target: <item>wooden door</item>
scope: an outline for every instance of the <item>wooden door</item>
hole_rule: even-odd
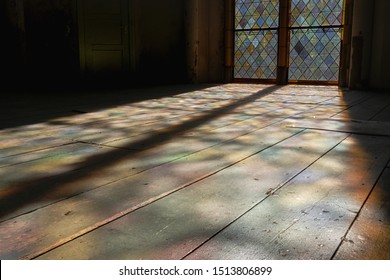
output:
[[[129,69],[129,37],[128,30],[129,21],[128,19],[129,15],[128,0],[78,0],[79,35],[80,43],[80,57],[81,71],[85,74],[89,75],[110,74],[114,75],[126,73]]]

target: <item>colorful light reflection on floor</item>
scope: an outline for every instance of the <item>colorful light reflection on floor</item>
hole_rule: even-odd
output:
[[[366,94],[346,92],[341,95],[337,87],[313,86],[287,86],[228,84],[183,93],[176,95],[123,104],[87,113],[50,119],[43,122],[0,130],[0,184],[1,208],[0,239],[2,259],[27,258],[148,258],[290,258],[329,259],[339,248],[343,249],[343,239],[390,158],[389,137],[374,135],[362,135],[362,126],[355,119],[363,120],[367,115],[357,115],[368,98]],[[302,239],[307,239],[311,246],[302,246]],[[148,246],[141,240],[149,240]],[[120,237],[115,241],[112,236]]]

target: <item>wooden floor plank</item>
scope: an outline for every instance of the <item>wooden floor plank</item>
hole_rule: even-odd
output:
[[[53,120],[49,123],[43,123],[4,130],[0,132],[1,137],[0,144],[0,157],[8,156],[32,151],[52,146],[58,143],[62,144],[77,141],[93,141],[97,143],[106,142],[110,139],[115,139],[148,133],[157,129],[162,129],[179,122],[182,120],[170,121],[169,115],[173,120],[176,116],[174,113],[168,114],[162,119],[163,114],[154,114],[156,119],[149,119],[150,123],[142,113],[139,117],[135,112],[131,117],[108,117],[104,114],[94,113],[81,116],[70,117]],[[183,121],[193,118],[189,117]]]
[[[213,235],[266,196],[270,188],[275,188],[300,172],[324,153],[346,137],[339,133],[327,133],[328,138],[324,140],[322,132],[304,132],[245,160],[195,184],[123,217],[42,256],[46,259],[55,258],[55,259],[70,258],[82,259],[86,258],[119,259],[175,259],[180,258]],[[112,232],[116,233],[117,239],[110,238]],[[182,167],[177,174],[183,174],[184,170]]]
[[[346,236],[345,225],[356,218],[356,212],[360,207],[389,150],[380,140],[363,140],[375,135],[389,135],[390,130],[386,103],[389,99],[370,92],[341,90],[337,87],[292,85],[280,86],[253,84],[228,84],[224,85],[184,85],[141,89],[83,93],[76,99],[63,94],[54,102],[36,99],[15,99],[16,103],[1,112],[0,121],[0,194],[18,192],[28,200],[14,195],[14,205],[1,213],[0,234],[1,258],[33,257],[67,243],[41,258],[73,257],[88,258],[182,258],[203,244],[190,258],[203,258],[200,252],[212,243],[215,247],[202,252],[213,252],[210,258],[217,258],[219,245],[224,258],[250,258],[258,255],[258,247],[238,246],[247,235],[251,244],[259,244],[268,238],[270,242],[261,248],[267,248],[264,258],[327,258],[337,242],[342,243],[338,235]],[[371,213],[375,208],[369,199],[359,216],[335,257],[345,258],[345,251],[353,256],[371,244],[376,248],[389,242],[381,233],[388,234],[385,224],[375,224],[379,237],[365,242],[356,241],[354,234],[367,226],[369,217],[378,217],[384,212]],[[344,137],[346,132],[354,135],[325,156],[326,148]],[[375,188],[372,200],[381,201],[386,209],[388,198]],[[246,218],[249,224],[244,223],[224,240],[224,233]],[[307,251],[298,241],[310,240]],[[389,180],[386,170],[380,182],[384,184]],[[249,218],[258,208],[264,211]],[[372,253],[368,257],[386,256]],[[261,217],[268,209],[271,214]],[[290,213],[282,212],[291,207]],[[285,186],[275,193],[279,186]]]
[[[327,104],[325,105],[320,105],[304,113],[295,115],[294,117],[299,118],[320,119],[324,119],[330,118],[334,115],[339,113],[343,111],[347,107],[340,105],[333,105]]]
[[[390,168],[387,167],[362,209],[345,238],[344,238],[341,246],[334,258],[337,260],[390,260],[390,184]]]
[[[65,166],[58,162],[60,168],[68,171],[63,175],[56,177],[49,174],[59,173],[53,169],[43,174],[34,172],[34,170],[45,170],[50,158],[54,158],[61,150],[46,149],[33,153],[27,153],[3,159],[4,164],[14,164],[14,166],[3,168],[2,173],[11,175],[5,177],[4,182],[9,187],[17,190],[42,188],[44,177],[49,177],[44,184],[50,184],[50,190],[46,193],[42,202],[31,205],[27,203],[11,214],[15,216],[40,208],[65,198],[117,181],[160,165],[180,158],[240,136],[261,128],[279,120],[274,116],[270,118],[262,118],[261,114],[270,110],[280,110],[279,106],[271,109],[258,109],[257,112],[260,117],[254,117],[241,121],[237,121],[229,126],[219,119],[219,123],[216,127],[202,126],[192,129],[189,135],[176,136],[164,143],[156,137],[153,144],[143,135],[107,144],[111,147],[118,147],[129,150],[140,149],[148,149],[144,152],[108,151],[102,147],[94,147],[99,151],[96,158],[87,155],[80,150],[80,161],[85,160],[85,163],[70,165],[68,162]],[[99,168],[100,172],[96,175],[95,161],[104,153],[109,154],[110,165]],[[64,176],[78,178],[63,184]],[[8,215],[3,215],[2,219],[13,218]],[[286,112],[284,113],[297,113],[294,109]],[[16,176],[17,181],[13,180],[9,176]],[[15,170],[26,170],[22,173],[13,171]],[[308,109],[304,106],[296,110]],[[156,136],[146,134],[146,137]],[[158,145],[153,148],[149,145]],[[67,158],[62,155],[63,161]],[[222,125],[222,129],[216,128]],[[73,153],[77,153],[77,148]],[[238,120],[242,118],[239,115]],[[69,154],[68,158],[73,155]]]
[[[0,174],[1,178],[0,185],[1,202],[0,207],[0,221],[4,220],[33,211],[40,208],[73,196],[85,191],[101,186],[136,173],[138,171],[131,168],[136,161],[131,162],[129,167],[124,163],[120,166],[113,164],[104,168],[99,169],[100,173],[93,169],[99,163],[94,161],[94,158],[107,154],[106,160],[113,163],[126,157],[130,153],[127,151],[114,149],[107,147],[102,147],[84,144],[74,144],[62,147],[50,149],[34,153],[25,154],[26,159],[36,157],[36,159],[22,163],[0,168]],[[24,159],[22,158],[18,157],[18,160]]]
[[[173,137],[164,143],[160,139],[156,138],[155,143],[151,143],[144,135],[137,137],[130,138],[107,144],[111,147],[121,147],[128,150],[141,149],[148,149],[141,153],[137,152],[116,151],[114,152],[103,148],[103,146],[91,146],[97,155],[107,153],[113,153],[110,166],[103,168],[97,179],[95,175],[88,184],[80,180],[77,187],[68,188],[69,192],[66,196],[62,191],[56,194],[52,194],[56,199],[74,195],[80,192],[98,187],[97,182],[102,185],[118,180],[160,165],[208,148],[241,136],[261,128],[279,120],[275,118],[266,118],[260,117],[238,122],[229,126],[223,127],[214,131],[201,127],[198,129],[193,129],[190,133]],[[93,166],[96,164],[88,160],[92,154],[85,154],[81,148],[71,148],[75,146],[88,149],[86,144],[73,144],[61,148],[51,149],[46,149],[31,153],[3,158],[1,162],[3,166],[8,165],[13,165],[6,168],[0,169],[0,172],[6,174],[2,183],[11,188],[19,189],[19,185],[29,186],[29,182],[34,182],[38,178],[51,177],[49,172],[56,173],[56,170],[48,170],[45,174],[37,173],[33,170],[46,170],[51,157],[56,159],[60,153],[62,160],[73,157],[79,152],[79,162],[85,159],[86,163],[76,164],[72,167],[68,161],[65,166],[58,162],[60,168],[67,169],[80,169],[87,174],[93,171],[88,171],[88,166]],[[41,207],[54,202],[47,197],[45,204],[39,205],[35,204],[35,207]],[[29,207],[25,209],[19,209],[18,214],[34,210]],[[58,180],[50,178],[51,184],[55,186],[59,184]],[[68,170],[68,176],[77,175]],[[13,175],[18,181],[12,180]],[[18,170],[23,170],[24,172],[14,172]],[[69,153],[66,157],[66,150]],[[139,142],[135,145],[133,142]],[[63,179],[61,175],[59,180]],[[89,176],[83,175],[84,178]],[[72,153],[69,152],[73,149]]]
[[[10,93],[7,97],[7,102],[0,103],[0,129],[3,127],[14,127],[26,123],[33,123],[41,121],[45,121],[66,116],[70,116],[76,114],[72,110],[79,111],[92,112],[125,104],[139,102],[146,99],[156,99],[183,94],[197,90],[215,87],[211,84],[207,85],[188,85],[172,85],[146,88],[124,89],[93,89],[89,90],[85,89],[64,90],[62,89],[48,92],[44,91],[22,92]],[[251,87],[244,87],[243,90],[249,91]]]
[[[3,164],[11,166],[0,168],[1,180],[0,189],[6,193],[9,189],[18,190],[24,190],[41,189],[43,184],[48,184],[52,187],[45,192],[45,198],[41,203],[27,204],[12,213],[14,215],[19,215],[45,206],[60,200],[131,176],[144,171],[198,152],[220,144],[249,133],[267,125],[272,119],[267,120],[263,119],[262,123],[258,121],[251,126],[244,125],[230,126],[233,131],[229,133],[225,130],[215,134],[211,132],[193,135],[176,136],[173,141],[162,142],[157,137],[155,147],[152,147],[146,142],[147,138],[133,139],[139,141],[137,148],[148,150],[140,152],[114,149],[109,147],[81,144],[75,144],[57,148],[44,150],[3,159]],[[111,145],[117,147],[135,147],[129,139]],[[65,183],[64,177],[61,173],[65,173],[67,177],[78,178]],[[96,160],[101,155],[100,161],[105,160],[96,168]],[[7,204],[3,204],[1,208],[5,209]],[[11,217],[2,215],[2,219]]]
[[[380,174],[383,167],[390,158],[389,139],[364,136],[355,136],[350,137],[295,178],[278,192],[268,198],[189,256],[187,259],[330,259],[338,247],[373,185]]]
[[[24,126],[3,131],[0,143],[0,157],[9,156],[15,154],[28,152],[48,147],[52,147],[58,144],[64,144],[74,141],[83,141],[95,143],[104,144],[123,139],[162,129],[188,121],[204,113],[197,108],[191,112],[186,111],[195,99],[190,97],[183,105],[177,106],[182,110],[177,110],[169,109],[170,102],[161,102],[157,100],[152,100],[138,103],[135,105],[117,107],[102,111],[80,115],[57,118],[44,123],[33,125]],[[269,105],[265,102],[258,104],[255,102],[249,106],[244,106],[235,119],[232,118],[231,123],[244,118],[243,110],[248,111],[249,117],[282,109],[278,105]],[[228,99],[218,102],[210,102],[207,98],[199,99],[199,103],[208,106],[207,110],[228,104],[233,101]],[[214,123],[210,122],[207,127],[203,127],[203,129],[213,129],[230,124],[228,121],[228,116],[224,116],[225,122],[224,124],[219,117]],[[159,111],[156,105],[158,102],[162,103]],[[238,99],[243,97],[236,94]],[[163,107],[168,105],[168,109]],[[180,100],[177,96],[176,100]],[[290,112],[283,112],[287,114]]]
[[[385,136],[390,136],[390,123],[370,121],[352,120],[326,119],[319,119],[297,118],[288,118],[282,122],[288,127],[311,129],[325,130],[330,131],[336,131],[348,133],[368,135]]]
[[[293,104],[295,103],[300,104],[319,104],[328,100],[332,98],[327,96],[311,95],[296,95],[293,97],[286,95],[272,94],[262,98],[262,101],[269,102],[276,102],[280,103],[281,102]]]
[[[385,107],[372,118],[373,121],[390,122],[390,105],[389,105]]]
[[[333,116],[333,118],[338,119],[343,119],[352,120],[350,119],[359,120],[365,120],[367,121],[372,119],[376,116],[379,111],[381,111],[389,105],[390,99],[385,98],[384,99],[382,95],[378,96],[378,94],[372,93],[370,97],[362,102],[351,106],[346,110],[340,113]]]
[[[4,251],[3,258],[17,258],[51,245],[61,239],[76,233],[99,222],[129,209],[141,207],[144,203],[153,200],[182,188],[193,182],[201,179],[238,161],[289,137],[300,131],[298,130],[280,130],[280,127],[270,127],[239,138],[229,142],[164,165],[105,186],[79,195],[16,218],[0,224],[0,234],[7,232],[13,232],[18,235],[24,235],[25,241],[20,250],[14,247],[14,243],[9,240],[5,243],[10,245]],[[88,176],[89,180],[81,183],[86,184],[93,184],[95,180],[103,180],[99,177]],[[71,191],[73,187],[71,183],[60,185],[64,190]],[[44,219],[46,227],[37,227]],[[22,233],[29,228],[35,229],[27,234]],[[69,212],[73,214],[63,216]],[[27,240],[34,240],[30,244]],[[72,226],[68,225],[72,220]],[[104,174],[103,179],[108,175]]]
[[[73,142],[66,139],[61,139],[54,137],[43,135],[39,136],[33,135],[28,135],[28,133],[9,133],[14,137],[9,137],[0,140],[0,160],[9,157],[20,155],[27,153],[48,149],[50,149],[69,144]]]
[[[217,109],[233,102],[234,101],[227,99],[213,102],[204,97],[200,102],[200,105],[192,109],[194,98],[187,100],[187,104],[176,104],[176,111],[172,107],[172,102],[162,102],[158,100],[151,100],[140,102],[135,105],[117,107],[112,109],[76,116],[57,118],[46,123],[24,126],[3,131],[1,134],[5,136],[0,140],[0,151],[2,151],[0,157],[37,150],[49,145],[51,141],[59,139],[61,144],[67,141],[84,141],[101,144],[106,144],[118,140],[153,132],[157,130],[161,130],[190,121],[206,113],[210,110]],[[220,119],[216,122],[208,124],[214,129],[232,123],[241,119],[244,115],[240,115],[233,119],[229,122],[225,116],[226,123],[223,123]],[[276,109],[263,109],[264,113]],[[35,143],[30,143],[33,137]],[[205,107],[201,110],[200,111],[200,107]],[[36,145],[37,141],[39,146]]]

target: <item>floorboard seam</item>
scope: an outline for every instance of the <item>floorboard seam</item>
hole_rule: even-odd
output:
[[[73,141],[70,140],[68,143],[58,144],[60,145],[51,146],[39,149],[28,151],[16,154],[9,155],[2,157],[0,157],[0,159],[4,159],[12,157],[19,156],[31,153],[43,151],[51,149],[58,148],[74,144],[77,142]],[[1,149],[0,151],[1,153]]]
[[[172,190],[151,198],[141,203],[130,208],[120,212],[113,216],[84,229],[66,238],[62,239],[55,243],[39,251],[25,256],[20,259],[24,260],[28,260],[35,259],[44,254],[76,239],[110,223],[123,217],[133,212],[162,199],[167,196],[186,188],[196,183],[220,172],[247,159],[291,138],[303,132],[305,130],[301,130],[281,140],[254,153],[209,174],[203,176],[186,184]]]
[[[256,203],[246,211],[234,219],[229,223],[210,237],[203,242],[195,248],[182,257],[181,260],[185,259],[186,258],[195,252],[212,239],[227,228],[236,222],[259,205],[264,201],[275,194],[277,191],[281,189],[298,176],[303,172],[313,165],[322,158],[339,145],[344,141],[352,135],[348,134],[341,140],[327,151],[307,166],[290,178],[281,183],[275,188],[268,192],[266,197],[265,197]]]
[[[291,128],[298,128],[310,130],[326,131],[330,132],[345,133],[356,135],[370,136],[385,137],[390,137],[390,132],[387,134],[371,133],[350,131],[344,130],[346,131],[340,130],[336,130],[319,128],[303,127],[305,126],[299,127],[301,126],[295,126]]]
[[[389,159],[382,170],[381,171],[379,175],[376,179],[372,187],[366,197],[364,201],[359,209],[356,214],[350,225],[343,236],[342,236],[340,241],[335,251],[331,257],[330,259],[333,260],[336,256],[342,245],[346,240],[347,242],[347,237],[353,226],[359,217],[363,209],[367,202],[377,185],[380,179],[388,167],[390,163],[390,159]]]
[[[363,103],[373,98],[371,97],[363,97],[354,103],[354,104],[347,106],[348,107],[344,109],[339,112],[334,114],[330,116],[330,120],[331,119],[338,115],[339,114],[340,114],[347,111],[347,112],[352,108]]]
[[[50,158],[50,156],[44,156],[37,158],[23,161],[9,164],[0,165],[0,169],[2,168],[6,168],[16,166],[22,164],[29,163],[40,160]],[[33,151],[34,152],[39,152],[44,151],[50,149],[54,149],[63,147],[75,144],[77,142],[72,142],[70,143],[66,143],[58,146],[48,147],[50,148],[41,149]],[[0,158],[0,160],[2,160],[16,156],[20,156],[25,155],[30,153],[31,152],[26,152],[20,154],[7,156],[2,158]]]
[[[384,111],[386,111],[384,110],[390,107],[390,103],[386,105],[371,117],[369,120],[374,120],[376,116],[377,116]]]
[[[154,166],[126,176],[118,178],[106,183],[87,190],[88,191],[83,191],[67,197],[60,199],[48,204],[15,216],[13,216],[3,220],[0,220],[0,224],[7,221],[45,208],[55,204],[56,203],[75,197],[82,194],[87,193],[106,186],[129,178],[143,173],[162,166],[176,161],[187,157],[203,151],[217,146],[223,145],[240,137],[242,137],[250,134],[260,130],[274,125],[282,121],[280,120],[269,124],[257,129],[252,130],[243,134],[222,142],[216,144],[189,154],[183,156]],[[93,143],[79,142],[74,142],[74,143],[91,144],[93,145]],[[124,150],[130,151],[129,149],[121,148]],[[134,152],[138,152],[142,150],[134,150]],[[95,145],[105,146],[97,143]],[[118,148],[116,147],[106,146],[111,148]],[[77,169],[76,171],[81,169]]]

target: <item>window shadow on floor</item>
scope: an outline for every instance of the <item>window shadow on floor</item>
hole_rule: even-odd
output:
[[[238,108],[272,93],[281,86],[271,86],[257,92],[231,102],[226,105],[221,106],[206,111],[202,114],[191,117],[183,122],[160,129],[147,134],[146,136],[139,140],[123,146],[119,149],[116,149],[109,152],[88,156],[81,162],[73,165],[70,171],[65,171],[59,174],[32,180],[27,180],[12,186],[6,186],[5,194],[1,197],[0,208],[0,218],[8,215],[7,219],[11,218],[9,214],[14,212],[25,205],[34,201],[38,201],[47,194],[53,192],[62,185],[67,183],[74,182],[82,178],[88,177],[92,173],[106,167],[116,163],[126,158],[133,157],[142,152],[151,148],[162,145],[172,139],[182,134],[222,116]],[[140,151],[139,146],[144,147]]]

